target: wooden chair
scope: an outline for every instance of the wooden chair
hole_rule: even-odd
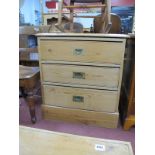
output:
[[[120,34],[121,32],[121,20],[119,16],[115,14],[112,13],[110,14],[111,18],[111,28],[110,26],[108,32],[111,33]],[[102,17],[95,17],[94,20],[94,33],[104,33],[103,29],[103,25],[101,23],[101,19],[100,18]]]
[[[74,17],[87,18],[94,18],[97,16],[79,16],[75,15],[74,10],[78,8],[78,9],[93,8],[101,8],[101,16],[100,21],[102,25],[102,32],[107,33],[108,33],[109,30],[111,25],[110,16],[110,9],[111,7],[110,0],[70,0],[69,5],[65,3],[65,1],[64,0],[60,0],[58,4],[58,22],[55,26],[60,30],[63,32],[65,32],[65,30],[62,26],[62,17],[64,16],[63,13],[62,14],[64,8],[69,9],[70,13],[70,17],[65,17],[68,19],[70,26],[70,32],[75,32],[74,22],[73,21]],[[82,5],[75,5],[75,3],[82,3]],[[89,5],[92,3],[96,3],[98,4],[93,5]],[[99,4],[100,1],[101,4]],[[86,4],[83,4],[84,3]]]
[[[121,20],[119,16],[117,14],[111,13],[111,22],[112,24],[110,29],[109,32],[110,33],[120,34],[121,32]]]

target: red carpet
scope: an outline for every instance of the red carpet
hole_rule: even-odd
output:
[[[109,129],[100,127],[84,125],[82,124],[77,124],[64,122],[58,121],[53,121],[43,120],[42,118],[40,105],[40,101],[41,100],[37,99],[36,112],[37,120],[36,124],[32,124],[30,120],[29,110],[25,101],[21,97],[20,102],[21,102],[19,114],[19,124],[31,127],[36,128],[44,129],[53,131],[60,132],[68,133],[78,135],[87,136],[99,138],[108,139],[118,140],[131,142],[133,149],[134,153],[135,151],[135,130],[136,129],[132,128],[128,131],[124,131],[120,125],[119,125],[117,129]]]

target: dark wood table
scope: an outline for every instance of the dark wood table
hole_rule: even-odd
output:
[[[36,92],[34,91],[36,86],[40,79],[39,68],[40,67],[30,67],[19,65],[19,85],[22,90],[23,91],[25,95],[23,96],[26,98],[29,108],[31,119],[32,123],[35,123],[36,122],[35,107],[35,98],[34,96]]]
[[[38,49],[36,48],[19,48],[19,64],[22,65],[27,66],[38,67],[39,65],[39,58]]]

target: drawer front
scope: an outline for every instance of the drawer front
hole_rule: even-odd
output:
[[[52,60],[57,61],[66,61],[83,62],[87,62],[92,63],[90,62],[103,63],[107,63],[120,64],[122,60],[124,51],[124,43],[122,42],[109,42],[89,41],[65,41],[57,40],[59,41],[49,40],[40,40],[40,44],[39,45],[40,49],[39,49],[41,56],[41,60],[48,60],[48,61]]]
[[[43,81],[49,82],[62,83],[79,84],[84,85],[97,86],[109,88],[116,88],[117,90],[119,78],[120,72],[120,68],[101,67],[87,66],[68,65],[54,64],[42,64],[42,75]]]
[[[91,110],[96,111],[114,112],[116,111],[117,103],[118,92],[116,91],[97,90],[95,89],[78,88],[72,87],[66,87],[50,85],[43,85],[44,99],[44,103],[47,105],[62,107],[77,109]]]

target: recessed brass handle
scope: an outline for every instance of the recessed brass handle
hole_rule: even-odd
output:
[[[52,49],[48,49],[48,52],[52,52]]]
[[[81,72],[73,72],[73,78],[78,79],[85,79],[85,73]]]
[[[74,55],[82,55],[84,53],[84,49],[78,48],[77,48],[73,50]]]
[[[82,96],[73,96],[73,102],[84,102],[84,97]]]

